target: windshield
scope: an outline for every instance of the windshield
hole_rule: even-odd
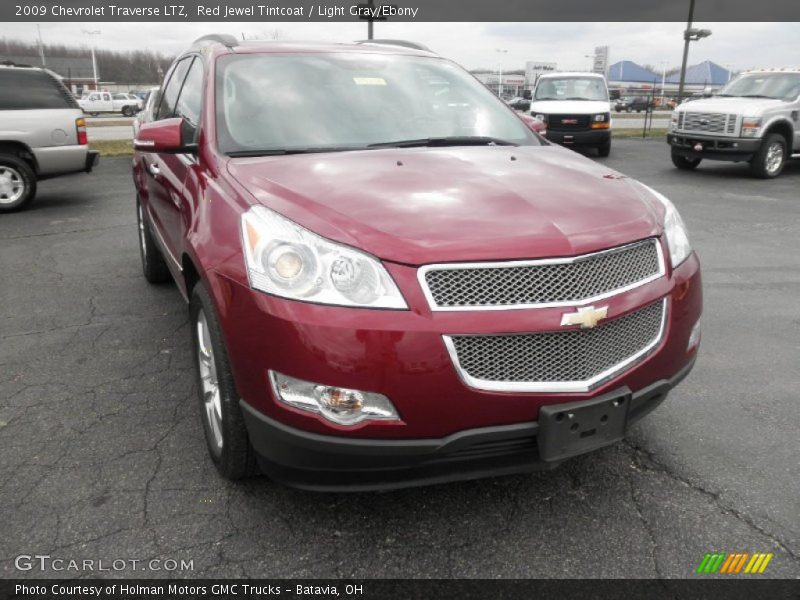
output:
[[[231,154],[290,151],[328,151],[399,145],[464,145],[496,143],[538,145],[542,143],[510,109],[467,72],[446,60],[420,57],[359,53],[226,55],[219,59],[216,80],[217,133],[221,151]]]
[[[717,95],[721,96],[752,97],[770,98],[784,100],[793,100],[800,96],[800,73],[760,73],[743,75],[724,86]]]
[[[608,93],[605,82],[601,77],[568,77],[560,78],[548,77],[541,79],[536,87],[535,100],[575,100],[598,101],[608,101]]]

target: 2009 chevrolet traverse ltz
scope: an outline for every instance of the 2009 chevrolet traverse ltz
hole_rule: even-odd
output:
[[[621,439],[630,425],[658,405],[692,367],[698,347],[702,298],[699,263],[675,206],[660,193],[569,150],[551,145],[463,69],[416,44],[386,40],[351,44],[241,43],[224,36],[207,36],[176,60],[165,81],[151,122],[142,125],[135,142],[134,166],[142,263],[148,282],[174,280],[189,303],[203,420],[210,454],[222,475],[236,480],[258,466],[276,480],[311,489],[365,489],[437,482],[544,468]]]

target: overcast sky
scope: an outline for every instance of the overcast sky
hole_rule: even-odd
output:
[[[681,60],[683,23],[420,23],[375,23],[375,37],[399,38],[417,41],[471,69],[481,67],[510,69],[523,68],[527,60],[554,62],[562,69],[588,69],[592,60],[585,56],[592,54],[596,46],[610,45],[610,62],[626,59],[660,68],[667,60],[667,68],[679,66]],[[147,48],[172,54],[179,52],[199,36],[212,32],[225,32],[263,38],[278,36],[288,40],[320,40],[342,42],[366,38],[366,24],[326,22],[296,23],[116,23],[41,23],[42,36],[45,43],[89,44],[83,29],[101,30],[102,34],[95,37],[98,46],[117,50]],[[710,28],[714,33],[711,37],[692,44],[690,65],[708,59],[735,70],[759,67],[800,67],[800,23],[696,23],[697,27]],[[35,41],[36,23],[0,23],[0,37]]]

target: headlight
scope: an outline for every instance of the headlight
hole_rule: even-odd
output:
[[[601,113],[593,115],[592,119],[591,128],[594,129],[606,129],[610,128],[610,113]]]
[[[670,125],[670,130],[674,130],[678,128],[679,118],[678,112],[674,111],[671,116]]]
[[[664,222],[664,230],[669,251],[671,264],[674,269],[688,258],[692,251],[687,231],[684,223],[674,204],[662,194],[643,184],[642,185],[648,190],[661,202],[665,209]]]
[[[543,114],[534,114],[532,113],[535,118],[541,121],[546,122],[547,118],[547,116]]]
[[[598,114],[594,115],[593,120],[595,122],[605,122],[609,120],[609,116],[608,113],[600,113],[602,114]]]
[[[352,248],[330,241],[307,230],[271,210],[258,206],[242,215],[243,246],[250,285],[255,289],[286,298],[326,304],[378,308],[406,309],[407,305],[390,275],[376,258]]]
[[[301,410],[319,414],[328,420],[341,425],[354,425],[363,421],[376,420],[399,420],[399,415],[390,400],[381,394],[312,383],[284,375],[275,371],[270,371],[270,377],[276,397],[280,401]]]
[[[761,118],[749,117],[745,117],[742,121],[742,137],[757,137],[761,126]]]

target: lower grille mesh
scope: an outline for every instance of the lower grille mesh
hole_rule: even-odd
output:
[[[665,301],[660,300],[637,311],[590,329],[574,329],[556,332],[503,335],[474,335],[449,337],[461,371],[474,381],[489,382],[533,383],[537,384],[587,382],[609,371],[613,373],[624,368],[630,359],[654,346],[661,334],[663,314],[666,309]]]

